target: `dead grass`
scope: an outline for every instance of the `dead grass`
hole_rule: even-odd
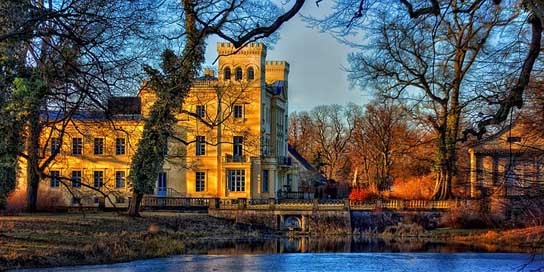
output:
[[[84,215],[78,214],[46,214],[11,216],[0,217],[0,265],[0,270],[18,268],[117,262],[137,259],[157,257],[183,253],[190,253],[190,249],[185,245],[214,240],[259,238],[266,234],[267,230],[256,229],[229,221],[214,218],[202,214],[156,213],[134,219],[115,213],[97,213]]]
[[[471,230],[465,229],[453,229],[445,228],[426,232],[422,237],[437,242],[444,242],[458,244],[468,247],[478,247],[490,252],[513,252],[540,253],[544,252],[544,226],[508,230],[492,229]]]

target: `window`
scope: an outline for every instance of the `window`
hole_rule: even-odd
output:
[[[104,150],[104,139],[102,138],[94,138],[94,153],[95,155],[99,155],[103,154]]]
[[[82,172],[78,170],[79,171],[72,171],[71,180],[72,178],[72,187],[76,187],[77,188],[81,187],[81,180]]]
[[[248,81],[254,80],[254,70],[251,66],[249,69],[248,67],[247,76]]]
[[[230,80],[231,78],[231,69],[228,67],[227,66],[224,70],[224,80]]]
[[[157,186],[158,195],[163,196],[165,196],[167,191],[167,176],[166,172],[161,172],[158,177]]]
[[[121,204],[125,203],[125,198],[123,197],[117,196],[116,198],[116,202],[117,204]]]
[[[509,143],[521,142],[521,137],[508,137],[507,140],[508,144]]]
[[[196,136],[196,156],[205,155],[205,153],[206,141],[205,136]]]
[[[241,105],[235,105],[234,108],[234,118],[243,118],[243,106]]]
[[[241,192],[245,191],[245,170],[237,169],[235,170],[228,170],[227,175],[229,190],[230,191],[237,192]]]
[[[51,178],[50,179],[50,187],[55,188],[59,187],[60,183],[60,178],[59,180],[60,174],[60,172],[58,171],[51,171],[50,174]]]
[[[203,105],[197,105],[196,108],[196,112],[195,112],[197,116],[202,118],[205,117],[205,106]]]
[[[94,202],[95,204],[99,204],[100,202],[100,198],[98,197],[94,197]]]
[[[243,76],[243,73],[241,68],[239,67],[235,69],[235,80],[239,81],[242,80]]]
[[[234,136],[233,139],[233,155],[235,160],[237,159],[241,159],[241,158],[243,155],[243,136]]]
[[[116,155],[124,155],[126,153],[125,142],[125,138],[116,138]]]
[[[115,180],[116,188],[124,188],[125,186],[125,172],[123,171],[116,171],[115,174]]]
[[[55,154],[56,152],[60,152],[60,139],[58,138],[51,138],[51,151],[50,149],[51,154]]]
[[[204,192],[205,190],[205,172],[196,172],[195,183],[195,191],[198,192]]]
[[[263,193],[267,193],[269,190],[269,170],[267,169],[265,170],[263,170],[262,181],[262,186],[261,190]]]
[[[104,172],[102,171],[94,171],[93,178],[94,187],[97,188],[101,188],[103,186],[103,182]]]
[[[82,153],[83,144],[82,143],[82,138],[73,138],[72,141],[72,154],[75,155],[81,155]]]

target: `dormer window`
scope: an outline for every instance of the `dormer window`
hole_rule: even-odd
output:
[[[254,74],[254,70],[251,66],[249,69],[248,67],[247,73],[247,77],[248,81],[254,80],[255,76]]]
[[[241,81],[243,77],[243,73],[241,68],[239,66],[237,69],[236,67],[235,74],[235,80],[240,81]]]
[[[228,67],[227,66],[224,70],[224,80],[230,80],[231,78],[231,69]]]

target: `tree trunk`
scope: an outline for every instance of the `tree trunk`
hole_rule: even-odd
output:
[[[132,197],[132,201],[130,202],[129,211],[128,215],[131,217],[140,217],[140,215],[139,211],[141,206],[141,202],[143,198],[143,194],[139,194],[135,192],[133,192]]]
[[[432,197],[432,199],[437,200],[443,200],[447,199],[451,197],[451,189],[452,179],[455,174],[455,149],[448,145],[444,139],[444,137],[440,137],[443,139],[439,144],[436,165],[436,181]]]
[[[27,210],[30,212],[35,212],[37,209],[37,204],[38,194],[40,179],[40,174],[38,169],[39,165],[39,159],[40,137],[41,131],[39,111],[37,110],[31,110],[29,117],[28,127],[29,135],[28,133],[26,148],[28,153],[27,154]]]

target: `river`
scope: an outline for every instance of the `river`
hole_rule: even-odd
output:
[[[147,260],[141,260],[124,263],[29,270],[24,271],[90,271],[94,272],[111,271],[136,272],[167,271],[309,271],[315,272],[346,271],[437,271],[441,272],[452,271],[544,271],[544,254],[509,253],[499,252],[495,249],[414,241],[405,242],[346,238],[332,239],[319,239],[297,238],[257,241],[235,241],[211,242],[207,244],[189,245],[192,249],[188,254]]]

